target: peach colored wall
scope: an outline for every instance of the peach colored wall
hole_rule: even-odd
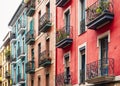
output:
[[[29,46],[28,49],[28,58],[30,61],[31,55],[31,51],[29,51],[33,48],[32,47],[34,48],[34,53],[35,57],[34,55],[35,67],[34,82],[34,86],[38,86],[38,76],[41,76],[41,86],[46,86],[46,77],[45,68],[41,67],[38,67],[38,44],[41,43],[41,52],[45,50],[46,50],[46,39],[45,39],[47,35],[46,33],[41,33],[38,37],[38,14],[40,10],[41,12],[41,16],[45,13],[46,9],[46,4],[47,6],[48,1],[50,1],[50,12],[52,16],[51,17],[52,22],[52,26],[48,32],[47,33],[49,34],[50,42],[50,47],[52,62],[51,66],[49,68],[50,86],[55,86],[55,15],[56,17],[55,8],[55,0],[43,0],[39,3],[38,4],[37,0],[36,1],[36,10],[34,16],[33,15],[34,21],[34,27],[35,35],[34,33],[35,39],[35,44],[33,46]],[[31,83],[31,75],[28,75],[28,86],[32,86],[30,85]],[[33,18],[28,18],[28,22],[29,21]]]

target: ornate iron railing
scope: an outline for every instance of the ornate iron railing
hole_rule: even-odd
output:
[[[50,23],[51,23],[51,14],[47,12],[43,14],[43,15],[39,20],[39,31],[41,31],[42,27],[44,27],[45,24]]]
[[[34,39],[34,30],[29,30],[26,35],[26,41],[27,43],[30,39]]]
[[[51,52],[47,50],[44,51],[40,53],[39,62],[39,66],[41,66],[44,62],[49,61],[51,62]]]
[[[56,78],[55,81],[56,79],[55,83],[56,81],[56,86],[64,86],[64,73],[65,72],[61,73],[57,75],[56,74]]]
[[[72,38],[73,34],[72,33],[72,27],[70,26],[65,26],[63,27],[56,32],[56,42],[60,42],[62,40],[66,38]]]
[[[86,9],[87,13],[87,23],[88,23],[93,20],[99,16],[104,12],[109,12],[113,13],[113,1],[111,0],[100,0],[102,1],[98,0]]]
[[[32,61],[27,62],[26,65],[26,73],[31,72],[32,71],[33,73],[35,69],[34,65],[34,61],[30,60]]]
[[[55,83],[56,81],[56,86],[65,86],[65,84],[70,84],[70,78],[71,80],[70,74],[70,70],[69,73],[65,72],[61,73],[57,75],[56,74],[56,78],[55,81],[56,79]]]
[[[86,75],[87,73],[87,79],[91,79],[96,77],[107,76],[114,76],[114,59],[110,58],[105,58],[107,59],[101,59],[97,61],[92,62],[92,63],[87,64],[87,70]]]

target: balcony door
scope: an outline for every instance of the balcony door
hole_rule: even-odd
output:
[[[100,39],[100,50],[101,54],[100,61],[101,65],[100,69],[101,71],[101,75],[105,75],[108,74],[108,64],[107,66],[108,60],[108,37],[103,37],[105,38]]]
[[[70,84],[70,64],[69,60],[70,62],[69,53],[65,54],[67,55],[64,55],[64,60],[65,66],[64,64],[65,69],[64,67],[65,72],[64,81],[65,84]]]
[[[70,34],[70,10],[69,10],[65,12],[65,30],[67,34]]]
[[[46,6],[46,12],[48,16],[49,21],[50,19],[50,4],[49,2]]]
[[[85,47],[81,47],[83,48],[80,48],[80,83],[83,83],[81,84],[85,83]]]

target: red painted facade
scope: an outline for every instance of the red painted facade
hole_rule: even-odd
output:
[[[79,32],[79,22],[77,21],[81,20],[79,18],[79,0],[70,0],[65,6],[61,7],[57,7],[56,12],[56,24],[57,30],[63,26],[64,26],[64,12],[66,9],[70,9],[70,26],[72,26],[72,37],[73,41],[71,45],[67,47],[63,48],[56,48],[56,76],[61,73],[65,70],[64,65],[64,54],[67,52],[71,53],[70,54],[70,62],[69,60],[70,68],[70,72],[71,78],[70,82],[72,85],[73,86],[77,85],[81,82],[79,82],[79,73],[80,61],[78,61],[80,57],[79,47],[83,45],[83,44],[87,44],[85,46],[85,57],[86,61],[85,66],[85,72],[87,78],[87,64],[98,60],[100,59],[101,52],[100,51],[100,39],[105,38],[103,37],[108,36],[108,58],[112,58],[114,61],[113,66],[114,64],[113,71],[114,69],[114,74],[112,74],[116,77],[119,77],[120,73],[119,64],[120,66],[119,60],[120,60],[119,56],[120,58],[119,50],[120,52],[120,45],[119,47],[120,42],[119,40],[120,36],[119,21],[120,23],[119,16],[119,0],[111,0],[114,8],[113,12],[114,16],[113,20],[109,23],[103,26],[97,30],[88,29],[86,26],[85,30],[86,29],[84,33],[80,34],[78,34]],[[97,1],[95,0],[86,0],[85,3],[85,9],[86,9],[91,5]],[[87,15],[85,15],[86,17],[84,18],[87,19],[87,16]],[[87,24],[87,20],[86,19],[86,24]],[[114,80],[116,81],[115,77]]]

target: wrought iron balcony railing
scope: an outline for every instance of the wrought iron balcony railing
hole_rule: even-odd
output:
[[[56,4],[58,7],[62,7],[66,5],[70,0],[56,0]]]
[[[46,12],[40,19],[39,22],[39,32],[45,32],[49,30],[52,24],[51,18],[51,14]]]
[[[34,61],[30,60],[32,61],[28,61],[26,64],[26,73],[33,74],[35,71]]]
[[[39,66],[46,67],[51,65],[51,52],[46,50],[44,51],[40,54],[39,62]]]
[[[56,75],[56,79],[54,80],[56,80],[55,83],[56,81],[56,86],[64,86],[66,84],[70,84],[70,80],[71,78],[69,73],[65,72],[61,73]]]
[[[23,22],[22,24],[20,23],[18,27],[18,34],[23,34],[25,31],[25,24]]]
[[[25,52],[23,48],[23,46],[19,47],[18,46],[17,55],[18,53],[18,58],[21,58],[21,60],[24,56],[25,58]],[[22,49],[23,49],[23,50],[22,51]]]
[[[56,36],[56,42],[57,42],[56,46],[59,48],[66,48],[64,47],[69,46],[72,42],[73,41],[72,36],[73,35],[72,32],[72,28],[70,26],[66,26],[61,29],[57,31]]]
[[[105,81],[104,82],[106,81],[113,80],[114,76],[114,59],[110,58],[105,58],[107,59],[101,59],[97,61],[95,61],[91,63],[87,64],[87,72],[86,70],[87,78],[87,82],[92,83],[97,83]]]
[[[97,1],[86,9],[87,13],[87,25],[89,29],[94,29],[102,27],[102,25],[106,23],[106,22],[110,22],[113,18],[114,17],[113,10],[113,4],[112,0],[99,0]]]
[[[10,78],[10,71],[5,71],[5,78],[8,78],[6,79]]]
[[[25,40],[26,43],[31,45],[34,44],[35,40],[34,35],[34,30],[29,30],[26,35],[26,42]]]
[[[35,0],[30,0],[27,4],[28,7],[27,12],[27,16],[33,16],[35,12]]]

